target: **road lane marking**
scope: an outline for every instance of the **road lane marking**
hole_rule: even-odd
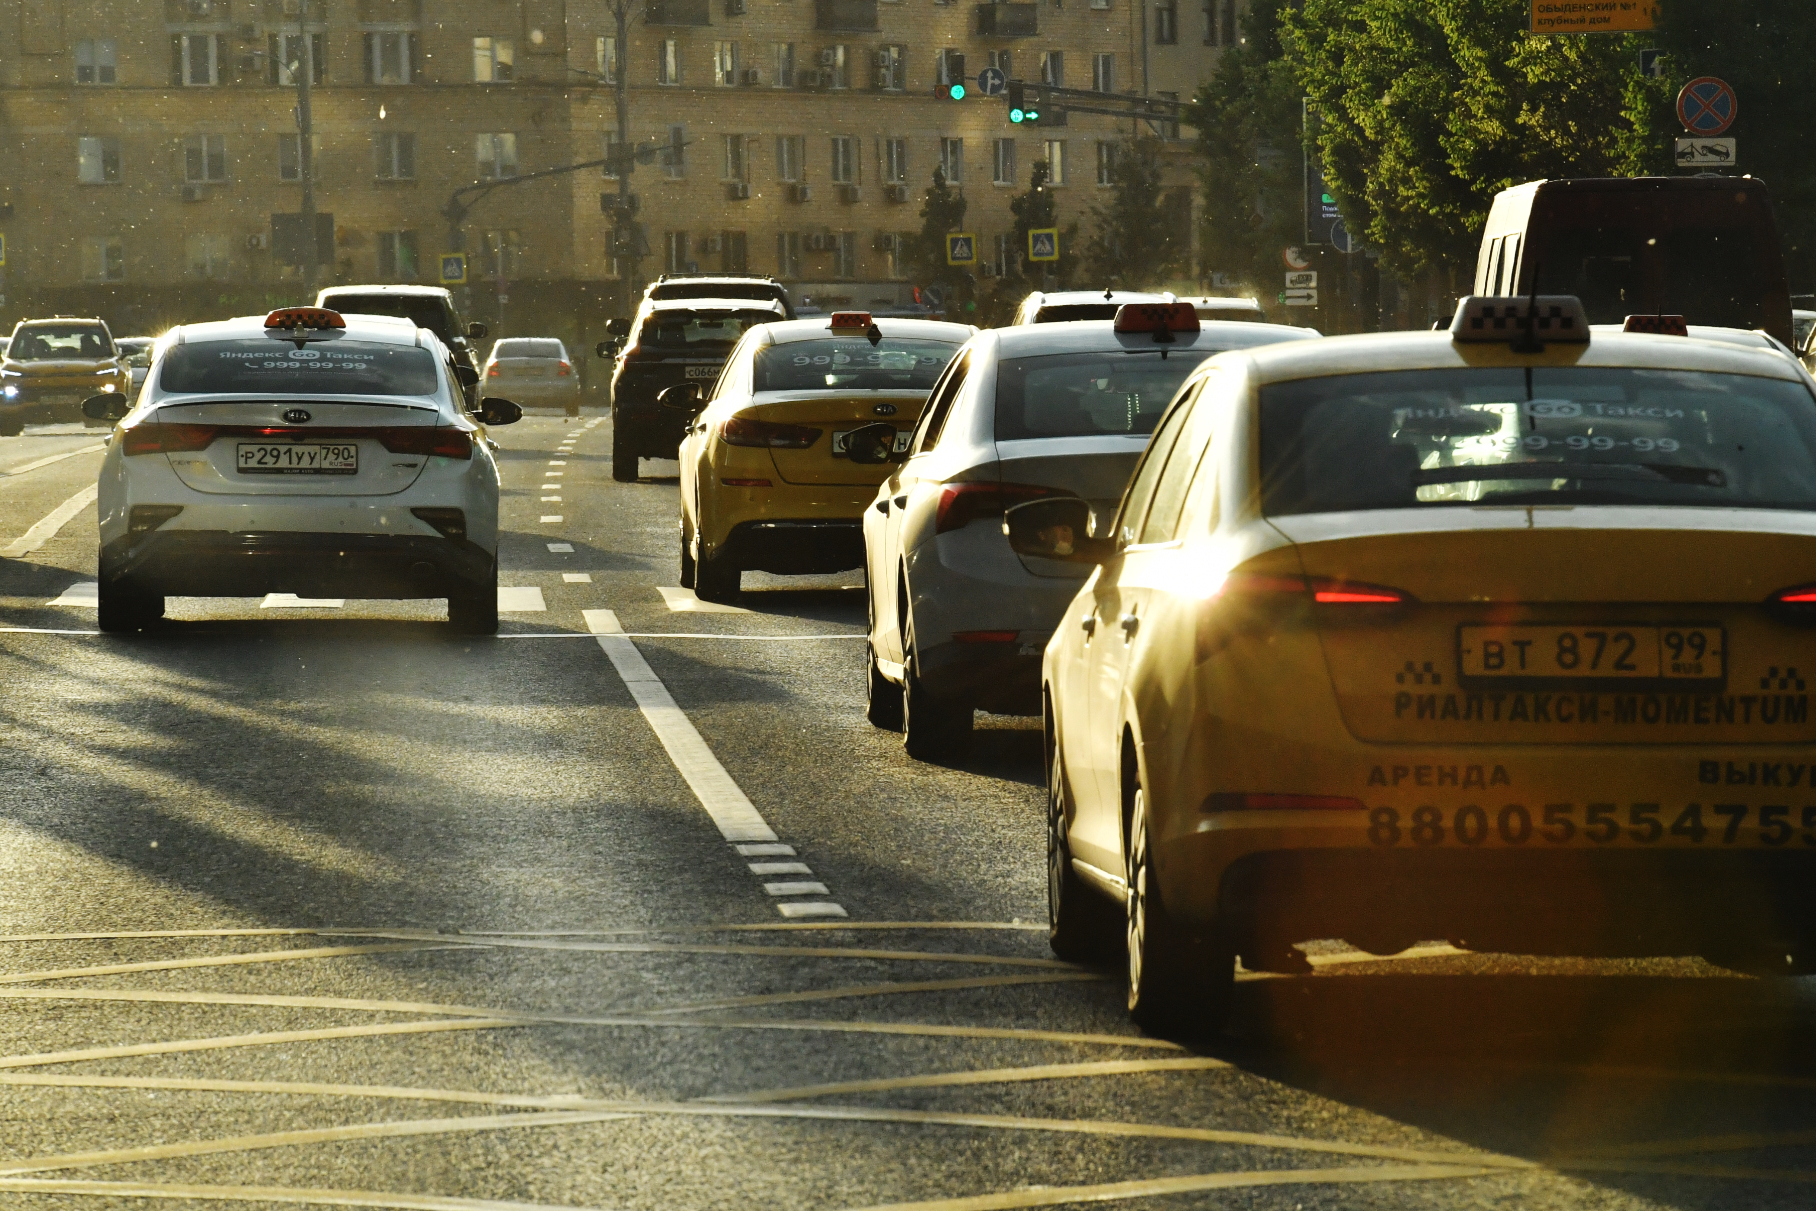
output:
[[[849,915],[842,906],[833,902],[799,901],[789,901],[778,904],[778,910],[786,918],[821,917],[845,917]]]
[[[0,985],[27,983],[151,971],[246,965],[371,954],[400,953],[425,949],[452,949],[449,945],[402,942],[377,945],[283,950],[232,955],[213,956],[0,974]]]
[[[673,612],[751,614],[751,610],[730,604],[701,601],[692,590],[673,586],[658,586],[657,590],[661,595],[667,608]]]
[[[510,1106],[525,1109],[573,1109],[575,1098],[570,1095],[514,1095],[428,1088],[300,1082],[168,1077],[103,1076],[29,1073],[0,1073],[0,1085],[69,1088],[168,1090],[180,1092],[217,1092],[327,1097],[367,1098],[380,1100],[439,1101],[461,1104]]]
[[[344,607],[346,599],[306,599],[290,593],[269,593],[261,601],[260,609],[288,608],[325,609],[338,609]]]
[[[90,629],[52,628],[16,627],[0,627],[0,633],[40,634],[53,635],[86,636],[99,636],[102,632]]]
[[[639,708],[678,770],[728,842],[765,842],[778,840],[774,832],[731,777],[620,626],[614,612],[609,610],[584,610],[585,622],[637,703]]]
[[[737,852],[744,857],[782,856],[794,856],[796,852],[793,846],[781,843],[761,843],[757,844],[741,844],[736,847]]]
[[[464,931],[456,935],[441,935],[423,931],[415,935],[427,939],[446,937],[614,937],[672,933],[733,932],[782,932],[830,929],[850,931],[873,930],[983,930],[1045,932],[1047,924],[1030,922],[960,922],[951,921],[853,922],[837,926],[793,925],[772,922],[642,928],[598,931]],[[0,935],[0,944],[51,942],[141,940],[193,938],[314,936],[331,937],[398,936],[400,931],[351,927],[255,927],[233,928]],[[750,847],[764,853],[794,854],[792,846]]]
[[[54,538],[66,524],[78,514],[95,503],[98,495],[98,484],[89,484],[58,506],[28,529],[22,536],[0,549],[0,558],[18,558],[37,550]]]
[[[698,1099],[717,1104],[768,1103],[899,1090],[1029,1082],[1142,1074],[1157,1072],[1231,1070],[1242,1071],[1230,1062],[1212,1057],[1194,1056],[1178,1058],[1081,1062],[926,1074],[751,1091],[744,1093],[710,1096]]]
[[[47,603],[53,607],[98,608],[98,581],[80,581],[68,587],[60,596]]]
[[[563,573],[563,579],[564,583],[591,583],[592,579],[591,575],[587,573]]]
[[[542,496],[539,503],[562,503],[562,498],[559,496]]]
[[[398,1209],[402,1211],[589,1211],[585,1208],[429,1195],[318,1188],[194,1185],[186,1184],[17,1178],[0,1180],[0,1190],[39,1194],[88,1195],[111,1198],[138,1198],[299,1204]]]
[[[575,550],[571,543],[563,542],[552,542],[547,544],[547,549],[552,553],[571,553]]]
[[[765,893],[773,897],[801,895],[825,895],[830,894],[824,883],[816,881],[773,881],[764,883]]]
[[[561,523],[563,520],[563,515],[557,514],[555,515],[541,515],[539,520],[541,524]]]
[[[859,640],[867,638],[864,634],[845,633],[794,635],[766,635],[711,633],[650,632],[642,633],[620,632],[626,639],[684,639],[792,642],[796,641]],[[532,633],[500,634],[497,639],[560,639],[593,638],[592,634],[585,632],[553,632],[549,633]],[[67,632],[86,634],[94,632]]]
[[[752,873],[758,875],[770,875],[793,874],[812,875],[812,869],[803,862],[796,861],[792,862],[751,862],[747,864]],[[739,847],[741,851],[745,847]]]
[[[1219,1189],[1235,1189],[1274,1186],[1312,1186],[1465,1179],[1489,1175],[1497,1170],[1459,1165],[1422,1165],[1258,1171],[1177,1176],[1078,1186],[1026,1188],[992,1194],[872,1205],[857,1211],[1009,1211],[1013,1209],[1128,1200]]]
[[[0,1057],[0,1069],[11,1069],[131,1057],[235,1049],[291,1043],[339,1039],[526,1027],[535,1023],[513,1018],[464,1018],[349,1026],[282,1032],[267,1032],[233,1036],[219,1036],[107,1047],[95,1047]]]
[[[555,460],[557,461],[551,461],[546,465],[553,467],[557,466],[564,467],[567,465],[566,461]]]
[[[545,478],[559,478],[564,476],[566,472],[554,471],[544,471]],[[550,466],[564,466],[566,463],[551,463]]]
[[[540,587],[499,587],[497,591],[497,609],[501,612],[544,612],[547,608]]]
[[[644,1016],[700,1013],[722,1009],[831,1000],[1072,982],[1101,982],[1107,977],[1095,972],[1075,971],[1047,974],[908,982],[893,982],[868,985],[733,997],[673,1006],[660,1006],[641,1011]]]
[[[38,459],[21,465],[0,470],[0,476],[11,477],[22,475],[34,470],[71,458],[90,453],[106,450],[106,442],[87,445],[67,452]]]

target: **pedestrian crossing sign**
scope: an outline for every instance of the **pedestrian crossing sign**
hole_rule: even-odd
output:
[[[951,265],[971,265],[977,262],[975,235],[970,233],[949,233],[946,237],[947,263]]]
[[[1029,243],[1029,260],[1035,262],[1053,262],[1059,260],[1058,245],[1058,228],[1032,229],[1028,232]]]
[[[446,253],[440,257],[440,280],[443,285],[464,284],[467,278],[466,256],[462,253]]]

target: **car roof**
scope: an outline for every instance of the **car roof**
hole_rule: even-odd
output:
[[[425,346],[424,335],[434,341],[433,334],[418,328],[410,321],[396,317],[343,313],[346,324],[345,337],[387,344]],[[225,320],[211,321],[181,326],[172,330],[176,343],[246,339],[266,336],[265,316],[244,316]]]
[[[1112,302],[1166,302],[1175,301],[1175,296],[1169,292],[1155,292],[1120,290],[1070,290],[1072,291],[1034,292],[1027,298],[1038,299],[1038,306],[1060,305],[1058,306]]]
[[[106,326],[104,322],[97,317],[67,316],[45,317],[21,320],[17,324],[15,330],[40,326],[80,324],[90,324],[102,327]]]
[[[721,283],[760,284],[781,287],[781,283],[773,277],[766,275],[744,274],[665,274],[656,281],[651,283],[647,290],[652,291],[666,284],[706,284]]]
[[[874,317],[872,322],[884,336],[941,340],[962,344],[978,331],[973,326],[954,322],[899,317]],[[834,336],[826,315],[768,324],[763,330],[774,345],[816,339],[825,339]],[[861,332],[846,332],[847,336],[862,336]]]
[[[705,297],[707,298],[645,299],[643,306],[650,312],[669,311],[720,310],[769,310],[781,315],[786,313],[779,299],[743,297],[723,298]]]
[[[1196,308],[1224,310],[1252,310],[1258,312],[1262,309],[1257,299],[1252,297],[1208,296],[1180,296],[1177,301],[1191,304]]]
[[[1312,330],[1284,325],[1238,321],[1201,321],[1199,333],[1178,332],[1172,345],[1155,341],[1149,332],[1116,333],[1111,320],[1082,320],[1032,325],[1020,325],[994,330],[999,343],[999,356],[1020,356],[1113,350],[1192,349],[1201,344],[1214,344],[1221,349],[1241,348],[1283,341],[1315,340],[1320,335]]]
[[[403,296],[434,297],[451,300],[451,294],[446,288],[420,285],[394,284],[374,284],[370,285],[346,285],[325,288],[318,292],[318,305],[322,305],[320,300],[345,294],[390,294]]]
[[[1588,345],[1552,342],[1539,355],[1514,353],[1510,342],[1454,342],[1447,331],[1422,331],[1327,337],[1314,342],[1269,344],[1226,355],[1248,359],[1260,384],[1383,371],[1477,367],[1535,367],[1556,366],[1664,369],[1722,372],[1792,380],[1802,378],[1802,367],[1773,348],[1674,336],[1594,331]]]

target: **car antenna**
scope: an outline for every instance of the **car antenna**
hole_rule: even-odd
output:
[[[1112,299],[1113,295],[1111,287],[1106,286],[1103,297],[1107,301]]]
[[[1540,265],[1536,261],[1533,268],[1532,283],[1523,328],[1523,338],[1512,345],[1512,351],[1518,353],[1543,353],[1544,346],[1536,340],[1536,311]]]

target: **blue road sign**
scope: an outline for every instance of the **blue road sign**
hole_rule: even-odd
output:
[[[442,255],[440,259],[441,268],[440,279],[443,284],[460,284],[466,282],[466,259],[463,253],[448,253]]]
[[[992,97],[1002,94],[1006,86],[1006,75],[1001,69],[994,67],[989,67],[982,70],[977,77],[979,90],[983,95]]]
[[[1030,229],[1029,234],[1029,260],[1035,262],[1049,262],[1058,260],[1058,228]]]
[[[1330,241],[1333,247],[1338,251],[1346,254],[1358,251],[1361,246],[1361,242],[1352,236],[1343,220],[1339,219],[1332,224],[1330,235]]]
[[[977,263],[975,236],[971,233],[951,233],[946,235],[947,263],[953,265],[969,265]]]

